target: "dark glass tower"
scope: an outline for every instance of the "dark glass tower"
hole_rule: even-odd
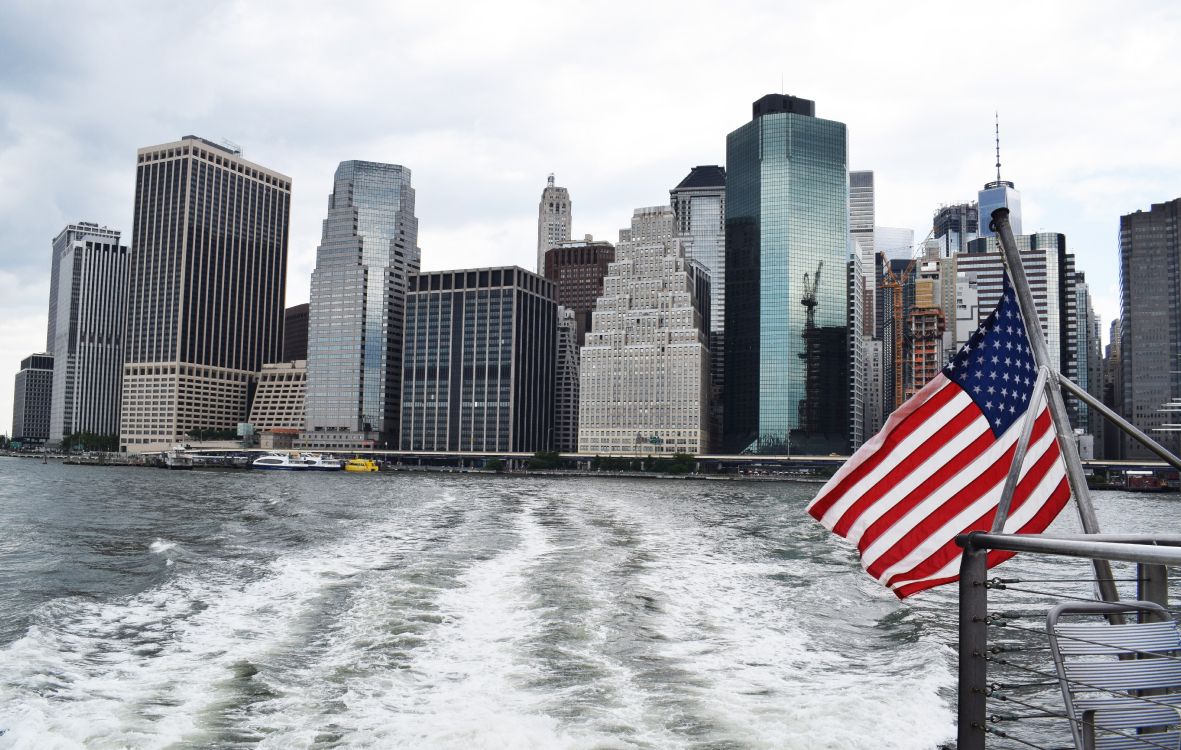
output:
[[[1181,452],[1181,430],[1175,427],[1181,394],[1181,310],[1177,307],[1181,294],[1181,197],[1120,217],[1120,337],[1117,357],[1122,367],[1119,402],[1122,415],[1174,453]],[[1152,455],[1137,442],[1124,439],[1124,459],[1150,459]]]
[[[789,96],[767,95],[753,104],[753,119],[727,137],[725,370],[724,449],[731,453],[795,454],[845,452],[849,443],[848,312],[846,265],[849,220],[846,125],[814,117],[814,102]]]

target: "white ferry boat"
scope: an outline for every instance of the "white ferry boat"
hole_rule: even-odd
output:
[[[315,453],[270,453],[252,461],[252,467],[256,469],[310,471],[339,471],[343,470],[343,464],[340,460],[323,456]]]

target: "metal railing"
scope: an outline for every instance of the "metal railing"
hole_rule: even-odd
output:
[[[1181,566],[1181,535],[1092,534],[1073,536],[1020,535],[976,532],[956,538],[963,551],[959,581],[958,705],[957,750],[983,750],[987,744],[1037,748],[1070,746],[1070,723],[1078,721],[1067,714],[1059,689],[1059,678],[1051,658],[1044,618],[1049,608],[1037,609],[1049,600],[1097,600],[1093,593],[1087,596],[1051,590],[1055,583],[1091,583],[1098,589],[1112,590],[1117,583],[1136,583],[1135,598],[1168,608],[1168,566]],[[1074,579],[1032,579],[988,577],[987,556],[995,551],[1136,564],[1135,575],[1098,581],[1089,575]],[[989,612],[989,591],[1021,597],[1014,610]],[[1150,704],[1155,700],[1137,693],[1119,697]],[[1023,735],[1013,728],[1040,723],[1039,729]],[[1143,747],[1155,747],[1150,735],[1137,735]],[[1042,618],[1038,624],[1022,624],[1026,618]],[[1034,610],[1019,609],[1033,602]],[[1181,655],[1167,655],[1163,657],[1181,660]]]

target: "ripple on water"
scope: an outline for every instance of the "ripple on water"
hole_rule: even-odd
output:
[[[925,625],[930,613],[899,603],[866,580],[853,559],[801,514],[812,487],[772,484],[484,479],[387,474],[344,486],[339,477],[201,473],[182,478],[172,473],[110,469],[85,475],[98,499],[33,524],[24,554],[43,555],[53,539],[55,565],[24,567],[37,595],[23,600],[24,619],[0,646],[7,669],[0,673],[0,745],[142,747],[483,747],[636,748],[931,747],[950,734],[948,651]],[[85,595],[63,595],[54,574],[85,581]],[[103,528],[87,522],[87,514],[102,513]],[[843,710],[834,712],[831,696],[840,694]]]

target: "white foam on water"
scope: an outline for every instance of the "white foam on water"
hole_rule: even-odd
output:
[[[158,747],[181,741],[202,745],[206,713],[223,700],[238,665],[265,661],[269,652],[288,641],[304,638],[302,618],[326,591],[357,574],[381,566],[401,523],[395,519],[348,534],[330,546],[301,551],[276,559],[247,580],[239,568],[217,568],[188,573],[128,599],[99,603],[69,599],[47,603],[26,634],[1,651],[0,703],[5,709],[0,721],[0,744],[13,748],[74,747]]]
[[[844,652],[821,634],[823,613],[853,608],[870,620],[864,642],[874,643],[873,623],[901,606],[862,577],[854,562],[838,575],[821,552],[809,559],[778,560],[735,530],[651,500],[644,490],[620,494],[590,489],[571,501],[562,483],[519,486],[505,482],[483,499],[478,491],[436,496],[381,523],[344,523],[334,543],[285,553],[248,576],[231,562],[180,575],[135,597],[102,603],[63,599],[45,606],[27,635],[0,652],[0,692],[0,748],[100,748],[231,745],[247,737],[263,747],[558,748],[924,748],[947,739],[952,716],[939,691],[951,684],[948,650],[930,640],[889,643],[882,657],[861,645]],[[244,664],[259,670],[249,680],[265,694],[246,700],[234,675]],[[784,574],[812,583],[784,582]]]
[[[329,727],[345,747],[498,748],[583,748],[587,744],[538,709],[545,697],[524,687],[535,675],[535,667],[522,653],[523,644],[536,634],[538,602],[528,588],[528,571],[554,549],[527,507],[516,517],[507,545],[458,574],[452,586],[426,591],[425,596],[410,604],[418,611],[391,613],[382,603],[405,596],[405,582],[396,580],[416,571],[395,571],[356,592],[350,609],[338,622],[330,652],[295,679],[305,690],[298,711],[287,697],[281,711],[271,717],[263,747],[307,747]],[[394,620],[425,623],[410,645],[405,644],[402,663],[366,664],[358,661],[375,641],[396,648],[382,628]],[[481,549],[481,527],[471,529],[457,542]],[[325,685],[337,684],[331,710],[324,710]]]
[[[887,661],[850,643],[849,651],[839,652],[820,646],[804,621],[814,618],[805,590],[785,585],[774,577],[790,564],[796,575],[807,575],[808,561],[763,562],[734,535],[696,526],[690,517],[648,516],[632,503],[612,503],[611,512],[626,518],[644,533],[642,547],[655,552],[637,583],[660,594],[652,624],[658,632],[653,653],[678,670],[673,682],[666,686],[678,709],[694,711],[696,740],[734,743],[746,748],[933,748],[947,739],[952,727],[951,712],[938,692],[952,683],[947,650],[929,640],[909,645],[893,644]],[[881,590],[878,597],[889,609],[900,606]]]
[[[149,545],[149,552],[160,554],[176,547],[176,542],[168,541],[158,538]]]

